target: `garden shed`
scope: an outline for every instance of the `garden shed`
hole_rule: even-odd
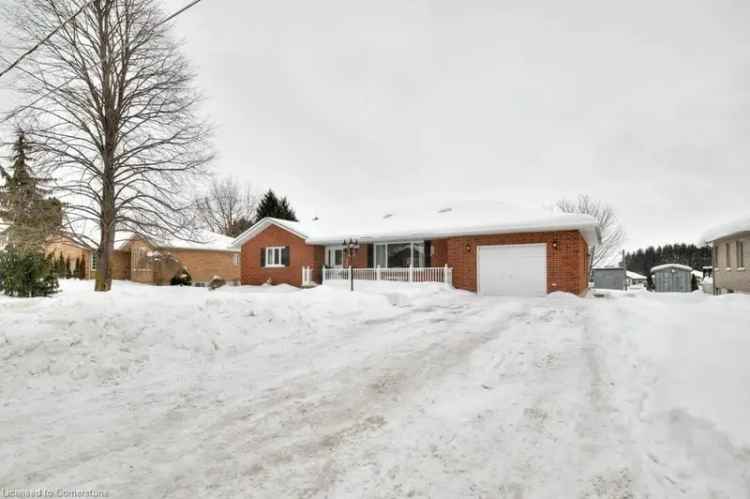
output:
[[[592,275],[595,289],[626,290],[626,270],[623,268],[618,268],[613,267],[609,268],[593,268]]]
[[[678,264],[664,264],[652,268],[651,270],[655,291],[660,292],[692,292],[691,282],[693,269],[689,266]]]

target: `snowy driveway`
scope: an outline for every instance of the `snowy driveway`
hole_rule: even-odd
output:
[[[323,288],[307,291],[230,288],[211,293],[203,289],[157,288],[118,282],[110,295],[91,294],[89,284],[72,283],[56,298],[25,301],[0,298],[0,489],[87,489],[107,492],[110,497],[494,497],[521,498],[750,497],[750,296],[620,294],[607,299],[580,299],[563,295],[537,299],[494,299],[438,290],[385,296]]]

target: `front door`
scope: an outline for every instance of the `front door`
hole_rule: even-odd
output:
[[[344,248],[339,246],[337,247],[326,247],[326,265],[330,268],[342,268],[344,263]]]

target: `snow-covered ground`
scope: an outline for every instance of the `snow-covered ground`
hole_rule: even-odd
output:
[[[658,295],[644,292],[607,294],[604,298],[581,299],[561,294],[536,299],[483,298],[437,287],[419,291],[405,287],[351,293],[331,287],[300,291],[288,287],[226,288],[213,292],[196,288],[158,288],[116,281],[112,294],[91,293],[91,283],[64,282],[64,293],[50,299],[0,299],[0,489],[96,490],[117,497],[299,497],[672,498],[750,498],[750,296]]]

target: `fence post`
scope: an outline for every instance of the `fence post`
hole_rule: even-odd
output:
[[[325,283],[326,275],[325,270],[326,270],[324,265],[321,269],[321,284],[323,284]]]
[[[351,265],[348,268],[349,277],[350,283],[350,291],[354,291],[354,282],[353,269]]]
[[[413,282],[413,266],[410,264],[408,271],[408,280],[410,283]]]
[[[450,270],[447,264],[445,264],[444,269],[444,284],[448,287],[450,286],[451,282]]]
[[[376,281],[380,281],[381,279],[381,269],[379,265],[376,268]]]

